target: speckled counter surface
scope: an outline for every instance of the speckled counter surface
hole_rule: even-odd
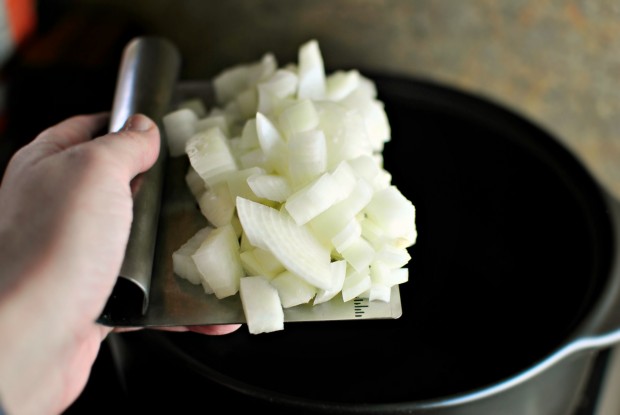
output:
[[[616,196],[620,198],[620,2],[613,0],[507,0],[445,1],[423,0],[273,0],[251,1],[132,0],[80,0],[75,3],[108,8],[116,7],[136,17],[152,32],[169,36],[181,49],[185,60],[184,77],[207,78],[230,64],[257,59],[263,52],[273,51],[281,62],[294,59],[298,45],[311,37],[319,39],[327,66],[335,68],[366,68],[420,77],[463,88],[500,102],[531,119],[555,135],[586,164],[594,175]]]

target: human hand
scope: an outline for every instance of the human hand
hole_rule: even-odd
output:
[[[41,414],[62,412],[78,397],[85,385],[102,341],[111,329],[96,323],[115,284],[123,259],[132,220],[132,184],[135,178],[154,164],[159,153],[160,140],[157,125],[143,115],[131,116],[121,131],[93,138],[107,126],[107,113],[72,117],[44,131],[31,142],[16,153],[7,167],[0,189],[0,320],[0,332],[4,333],[0,346],[0,399],[9,413]],[[172,328],[172,330],[191,330],[206,334],[225,334],[236,330],[240,325],[227,325],[190,328]]]

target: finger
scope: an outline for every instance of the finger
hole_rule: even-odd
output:
[[[241,327],[241,324],[228,324],[224,325],[213,325],[191,326],[170,326],[150,327],[150,329],[169,332],[185,332],[189,331],[201,334],[210,335],[223,335],[231,333],[237,330]],[[121,333],[141,330],[144,328],[138,327],[116,327],[113,331],[117,333]]]
[[[33,140],[28,144],[19,150],[14,156],[12,162],[13,165],[27,166],[32,166],[40,160],[49,156],[63,151],[78,144],[91,140],[96,134],[102,131],[108,121],[109,117],[108,113],[103,112],[89,115],[80,115],[69,118],[43,131]]]
[[[124,173],[128,179],[132,179],[137,175],[149,169],[156,162],[160,149],[160,137],[159,130],[156,123],[146,116],[142,114],[135,114],[130,116],[122,129],[118,131],[104,135],[84,144],[86,146],[99,147],[106,150],[120,167],[125,169]]]
[[[229,334],[235,331],[242,326],[239,324],[230,324],[226,325],[220,325],[198,326],[188,326],[189,331],[202,334],[211,335],[222,335]]]
[[[32,143],[46,143],[54,145],[57,151],[61,151],[80,143],[85,142],[90,140],[103,130],[109,120],[109,114],[104,112],[94,114],[73,116],[41,132]]]

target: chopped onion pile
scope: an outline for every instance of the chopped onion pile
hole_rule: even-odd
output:
[[[408,280],[409,247],[416,242],[415,207],[391,182],[391,175],[383,168],[382,151],[391,134],[389,122],[373,82],[355,70],[339,71],[326,75],[318,41],[310,40],[299,48],[298,63],[279,67],[274,56],[269,53],[256,62],[234,66],[221,72],[213,81],[217,104],[209,109],[199,100],[186,101],[162,119],[171,157],[188,156],[190,165],[185,179],[208,223],[173,254],[173,269],[176,275],[204,288],[205,293],[224,298],[239,293],[249,331],[254,334],[283,330],[283,309],[303,304],[320,304],[340,295],[345,302],[363,296],[372,301],[390,302],[391,288]]]

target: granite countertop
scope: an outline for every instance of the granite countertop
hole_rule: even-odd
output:
[[[169,37],[179,45],[185,59],[184,76],[202,79],[234,63],[256,60],[264,51],[272,51],[281,60],[294,59],[298,45],[311,37],[319,39],[326,63],[335,68],[353,67],[392,72],[424,78],[459,87],[497,101],[524,115],[552,133],[582,160],[599,181],[616,196],[620,198],[620,3],[615,0],[502,0],[480,0],[473,2],[418,0],[297,0],[293,2],[273,0],[252,1],[234,0],[222,2],[161,1],[81,0],[77,2],[118,7],[138,17],[149,30]]]

